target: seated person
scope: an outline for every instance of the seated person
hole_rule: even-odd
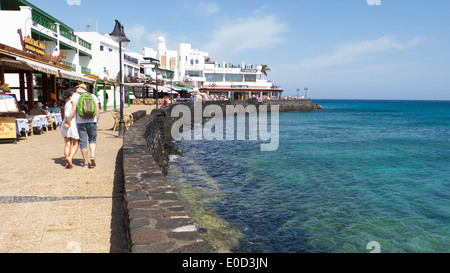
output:
[[[35,108],[35,109],[40,110],[41,110],[41,115],[45,115],[50,116],[50,113],[43,107],[45,107],[43,103],[42,102],[38,102]],[[31,112],[30,113],[31,115]]]
[[[53,114],[60,113],[61,113],[61,108],[59,107],[57,102],[54,102],[51,108],[50,109],[50,113],[55,113]]]

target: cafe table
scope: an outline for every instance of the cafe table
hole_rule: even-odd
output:
[[[45,126],[46,130],[48,127],[48,120],[46,115],[28,115],[28,118],[32,118],[33,120],[33,128],[37,128],[40,132]]]
[[[52,113],[51,116],[53,119],[56,125],[56,127],[61,126],[63,122],[61,113]]]
[[[24,131],[25,131],[27,135],[30,131],[28,119],[15,118],[16,126],[16,131],[17,135],[21,135],[21,132]]]

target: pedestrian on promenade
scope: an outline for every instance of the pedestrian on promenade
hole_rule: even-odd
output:
[[[72,102],[70,101],[72,97],[75,92],[75,89],[69,89],[64,92],[65,107],[64,118],[62,129],[61,127],[61,133],[64,138],[65,144],[64,148],[64,152],[66,163],[66,168],[70,169],[74,167],[72,161],[74,157],[78,151],[80,144],[80,139],[76,122],[76,116],[72,120],[72,124],[68,129],[64,125],[67,124],[67,118],[70,116],[72,108]]]
[[[75,87],[77,92],[71,97],[72,107],[71,114],[67,119],[67,123],[64,127],[70,126],[73,118],[74,118],[76,114],[76,122],[78,129],[80,137],[80,143],[81,151],[84,162],[82,167],[88,168],[92,168],[96,167],[95,154],[97,142],[97,132],[98,124],[100,116],[100,103],[97,97],[93,95],[89,97],[94,100],[94,104],[90,110],[95,111],[95,116],[91,118],[88,118],[80,116],[80,111],[78,108],[78,104],[82,95],[86,94],[90,94],[87,90],[86,84],[81,84]],[[91,156],[89,162],[88,158],[88,143],[89,145],[90,154]]]

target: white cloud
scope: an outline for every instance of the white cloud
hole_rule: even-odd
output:
[[[281,43],[285,40],[281,35],[289,29],[287,24],[279,21],[275,16],[267,16],[266,17],[256,18],[242,19],[232,22],[223,22],[220,29],[214,32],[211,37],[211,41],[204,46],[204,49],[209,52],[210,56],[215,59],[220,58],[226,59],[236,54],[246,50],[269,48]]]
[[[81,0],[66,0],[68,5],[73,6],[75,5],[80,6],[81,4]]]
[[[408,90],[417,86],[421,86],[426,82],[429,86],[429,81],[424,79],[424,68],[418,63],[414,65],[410,54],[403,54],[397,59],[391,59],[393,55],[423,45],[428,39],[418,36],[405,39],[392,36],[384,36],[376,39],[359,41],[352,43],[339,44],[331,47],[330,51],[301,61],[295,64],[272,66],[271,79],[280,84],[291,94],[300,87],[302,91],[304,85],[315,91],[310,92],[316,98],[384,98],[394,98],[393,94],[383,94],[381,90],[388,92],[397,92],[394,90]]]
[[[426,40],[421,37],[415,37],[405,42],[401,42],[394,38],[385,36],[375,40],[369,40],[352,43],[343,44],[335,46],[332,53],[323,55],[305,60],[295,65],[296,67],[309,69],[316,68],[323,68],[346,64],[357,62],[363,57],[371,53],[382,52],[393,50],[401,50],[420,45]]]
[[[261,12],[269,8],[270,6],[268,5],[264,5],[266,6],[261,6],[260,8],[253,11],[253,14],[256,14]]]
[[[208,16],[212,15],[213,14],[218,13],[220,12],[220,8],[218,4],[215,2],[211,2],[203,1],[198,4],[197,8],[199,12],[207,15]]]
[[[143,37],[146,35],[147,31],[145,27],[146,26],[139,25],[135,25],[131,27],[126,29],[126,35],[131,41],[130,46],[136,48],[143,48],[142,43]]]
[[[142,52],[143,47],[147,47],[152,48],[156,50],[157,46],[157,39],[162,36],[163,37],[168,38],[168,33],[164,31],[159,31],[149,32],[145,26],[137,24],[133,26],[126,29],[126,35],[131,41],[129,48],[137,52]],[[169,50],[171,49],[176,49],[176,45],[168,44],[167,46]]]

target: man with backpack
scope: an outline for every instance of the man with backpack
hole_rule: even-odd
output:
[[[72,104],[72,111],[66,122],[66,126],[70,127],[71,121],[74,116],[77,115],[76,120],[80,138],[80,146],[82,155],[84,162],[83,166],[87,168],[95,168],[96,164],[95,157],[97,134],[97,130],[100,114],[100,103],[97,97],[88,92],[85,84],[81,84],[75,87],[76,91],[71,100]],[[88,158],[88,142],[91,155],[89,162]]]

